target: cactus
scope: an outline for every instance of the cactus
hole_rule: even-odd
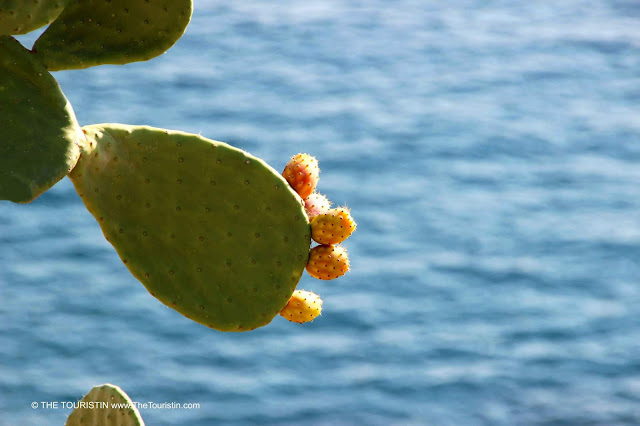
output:
[[[63,9],[67,0],[45,0],[41,1],[37,0],[30,1],[22,0],[2,0],[0,3],[0,35],[15,35],[24,34],[37,29],[53,21],[60,13]]]
[[[311,222],[312,236],[313,240],[321,244],[339,244],[348,238],[356,230],[356,224],[347,208],[342,207],[340,208],[332,209],[320,214],[316,215]]]
[[[315,192],[310,195],[304,199],[305,206],[305,210],[310,220],[311,220],[317,215],[325,212],[331,208],[331,202],[323,195]]]
[[[317,159],[309,155],[300,153],[292,157],[285,167],[285,168],[282,174],[290,185],[303,199],[311,195],[315,190],[319,177],[319,169]]]
[[[321,314],[322,306],[322,301],[319,296],[311,292],[303,290],[296,290],[285,307],[281,310],[280,315],[292,322],[303,323],[312,321]]]
[[[88,209],[97,219],[104,233],[134,276],[139,279],[157,299],[193,320],[219,330],[228,331],[245,331],[268,324],[288,301],[301,276],[307,261],[310,242],[310,227],[300,199],[278,173],[261,160],[231,146],[195,135],[149,127],[103,124],[84,127],[89,143],[70,177]]]
[[[331,280],[339,277],[348,272],[350,265],[346,249],[344,247],[335,245],[320,245],[311,249],[308,262],[306,269],[309,274],[315,278],[323,280]]]
[[[123,64],[136,61],[144,61],[164,53],[182,36],[190,20],[192,12],[192,0],[153,0],[71,0],[58,17],[35,42],[33,49],[50,70],[79,69],[102,64]]]
[[[144,422],[130,397],[120,387],[110,384],[97,385],[79,402],[68,418],[64,426],[144,426]]]
[[[73,110],[56,81],[28,50],[11,36],[0,36],[0,128],[0,198],[17,202],[30,202],[64,177],[75,165],[79,155],[79,145],[83,143],[84,137],[78,124]]]
[[[309,251],[312,233],[309,218],[316,215],[317,229],[328,226],[318,218],[331,206],[326,197],[314,193],[320,175],[316,158],[301,153],[293,157],[281,175],[261,160],[237,148],[193,134],[141,126],[103,124],[80,127],[71,106],[48,70],[83,68],[101,64],[119,64],[146,60],[164,52],[180,38],[191,17],[192,0],[64,0],[20,2],[5,0],[0,5],[0,127],[4,130],[0,147],[0,199],[28,203],[68,174],[85,204],[131,273],[161,302],[197,322],[221,331],[248,331],[268,324],[277,314],[299,305],[300,294],[307,294],[308,308],[299,319],[313,320],[320,312],[321,300],[314,294],[294,291],[305,268],[318,279],[332,279],[345,274],[350,265],[344,248],[337,246],[319,246]],[[54,20],[29,51],[5,32],[25,32]]]

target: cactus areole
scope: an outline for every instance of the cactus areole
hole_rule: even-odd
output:
[[[106,238],[115,248],[128,269],[161,302],[195,321],[221,331],[246,331],[268,324],[288,302],[303,272],[309,256],[310,226],[301,198],[294,192],[280,174],[261,160],[237,148],[196,135],[142,126],[102,124],[83,127],[87,141],[77,165],[69,175],[87,208],[98,221]]]

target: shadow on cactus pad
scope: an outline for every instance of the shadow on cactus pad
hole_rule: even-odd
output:
[[[50,23],[60,14],[68,0],[48,0],[42,1],[34,0],[30,1],[22,0],[0,0],[0,35],[16,35],[28,33]]]
[[[56,81],[36,58],[16,40],[9,36],[0,36],[0,200],[8,200],[16,202],[27,202],[31,201],[62,179],[75,165],[80,152],[79,146],[85,139],[78,124],[73,110]]]

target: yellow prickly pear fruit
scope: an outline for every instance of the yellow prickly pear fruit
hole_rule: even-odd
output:
[[[303,323],[312,321],[321,314],[322,306],[322,301],[319,296],[312,292],[301,290],[296,290],[285,307],[280,311],[280,315],[290,321],[298,323]]]
[[[315,192],[310,195],[304,199],[304,204],[305,210],[310,220],[319,214],[328,211],[331,207],[331,202],[323,195]]]
[[[350,213],[346,208],[342,207],[329,210],[323,213],[316,215],[311,221],[312,239],[321,244],[339,244],[348,238],[355,230],[357,226]]]
[[[292,157],[287,164],[282,174],[290,185],[299,195],[303,199],[307,197],[313,193],[318,182],[319,176],[319,168],[316,158],[304,153],[299,153]]]
[[[344,247],[336,245],[319,245],[310,250],[310,254],[306,269],[309,274],[315,278],[323,280],[331,280],[339,277],[345,274],[349,269],[349,261],[346,249]]]

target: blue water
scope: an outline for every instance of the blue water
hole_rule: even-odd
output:
[[[324,283],[305,275],[298,287],[317,291],[324,299],[323,317],[302,327],[278,317],[269,326],[247,333],[218,333],[190,321],[156,301],[126,270],[66,178],[30,205],[0,204],[0,425],[62,425],[70,409],[31,409],[31,401],[76,401],[94,385],[110,381],[124,388],[135,401],[200,403],[199,410],[142,409],[148,425],[353,425],[623,425],[640,423],[640,3],[634,0],[496,1],[358,0],[196,1],[193,20],[185,35],[168,53],[149,62],[55,73],[82,123],[117,122],[158,126],[193,132],[239,146],[281,170],[290,155],[306,151],[319,158],[322,171],[319,189],[336,203],[349,205],[360,226],[347,243],[354,270],[339,280]]]

